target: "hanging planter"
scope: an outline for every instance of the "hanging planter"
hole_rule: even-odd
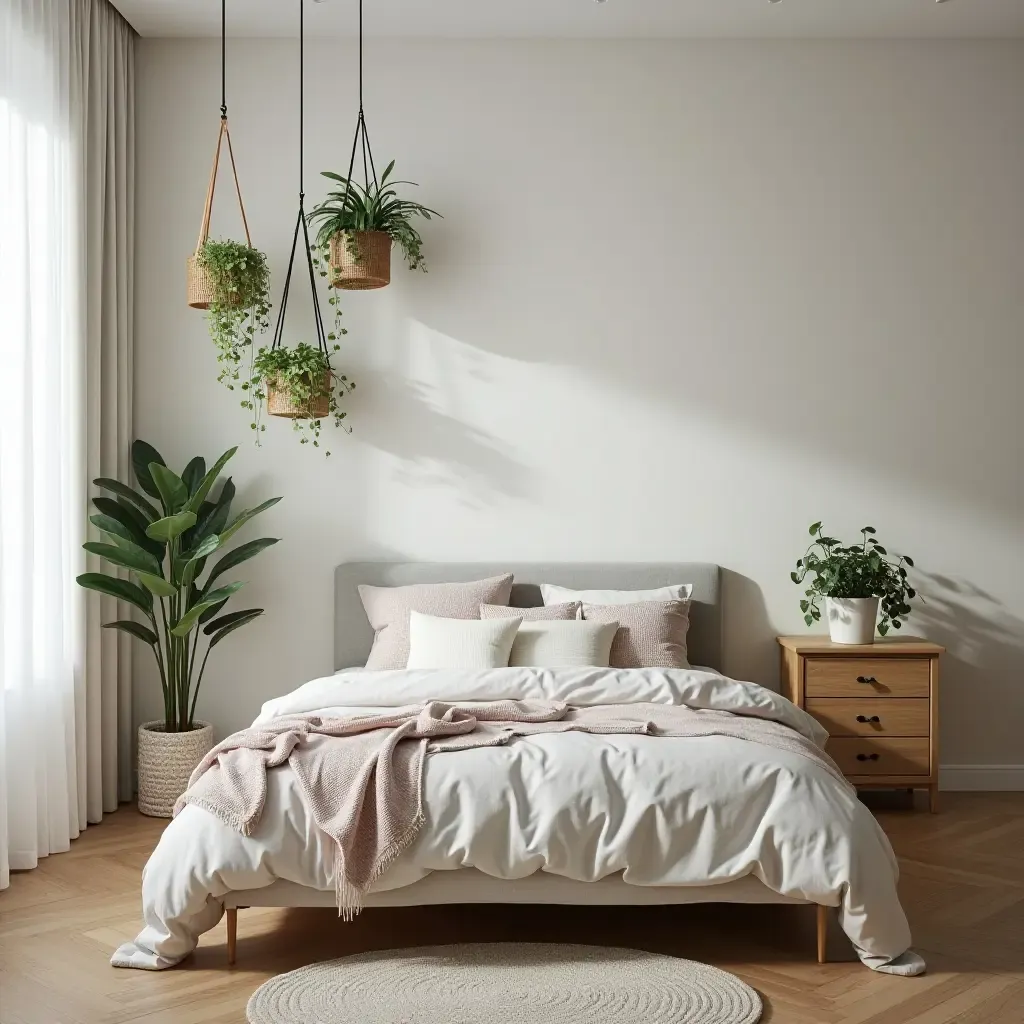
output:
[[[366,290],[384,287],[390,283],[392,238],[383,231],[355,231],[351,232],[336,232],[330,235],[329,248],[330,286],[347,290]]]
[[[240,377],[240,367],[246,350],[250,349],[257,333],[264,333],[269,326],[269,272],[265,255],[253,247],[240,188],[227,115],[226,96],[226,0],[221,1],[221,56],[222,100],[220,108],[220,125],[196,249],[187,261],[187,301],[192,308],[208,310],[207,323],[220,366],[218,380],[232,390]],[[246,242],[211,240],[209,236],[212,211],[222,147],[225,140]]]
[[[423,239],[410,220],[417,215],[429,221],[437,212],[418,203],[398,198],[395,186],[416,184],[411,182],[389,180],[394,167],[394,160],[385,169],[378,182],[374,174],[371,180],[363,184],[333,172],[321,172],[325,176],[345,186],[332,192],[309,215],[310,222],[318,223],[317,246],[321,254],[327,253],[332,287],[350,291],[382,287],[390,283],[390,257],[392,244],[397,244],[402,250],[411,270],[426,270],[422,249]]]
[[[399,244],[411,270],[426,270],[422,249],[422,239],[410,220],[418,215],[427,220],[440,214],[418,203],[399,198],[395,186],[416,184],[408,181],[388,181],[396,161],[391,161],[378,180],[366,126],[363,104],[363,3],[359,0],[359,107],[347,175],[325,170],[323,175],[343,185],[310,212],[310,222],[318,223],[317,240],[318,257],[328,263],[331,287],[346,290],[364,290],[384,287],[390,283],[391,245]],[[361,148],[364,174],[362,185],[352,178],[357,151]]]
[[[303,169],[304,4],[300,1],[299,40],[300,44],[299,163],[299,203],[292,244],[271,348],[260,348],[253,358],[250,380],[242,387],[248,391],[244,405],[253,412],[252,428],[258,435],[266,429],[260,418],[264,407],[269,415],[290,419],[302,443],[319,447],[323,421],[332,417],[336,426],[341,426],[346,414],[340,407],[340,400],[356,386],[332,367],[332,357],[341,349],[336,340],[347,332],[341,325],[341,312],[336,295],[329,299],[335,310],[334,330],[328,333],[324,326],[316,286],[316,276],[327,274],[311,245],[304,205]],[[300,230],[308,269],[316,333],[316,346],[302,342],[288,349],[282,343],[291,283]]]

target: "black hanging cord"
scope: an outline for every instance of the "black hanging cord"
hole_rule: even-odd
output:
[[[300,29],[299,44],[300,68],[299,85],[299,205],[301,213],[304,197],[304,58],[304,5],[303,0],[299,0],[299,25]]]
[[[221,26],[221,79],[222,91],[220,111],[222,120],[226,120],[227,116],[226,93],[226,0],[222,0],[221,5],[222,9]]]
[[[347,200],[350,191],[357,150],[361,144],[365,189],[369,191],[371,179],[375,188],[379,187],[365,120],[363,101],[363,0],[359,0],[358,8],[359,14],[358,58],[359,74],[359,104],[356,127],[350,157],[350,162],[346,182],[346,187],[343,205]]]
[[[281,345],[296,251],[301,227],[307,260],[318,346],[326,357],[330,355],[316,287],[316,280],[304,207],[304,0],[299,0],[299,195],[298,211],[293,233],[292,244],[271,349],[277,349]]]

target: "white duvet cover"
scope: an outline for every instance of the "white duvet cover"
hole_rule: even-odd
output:
[[[896,894],[897,864],[884,832],[849,787],[803,755],[728,737],[679,738],[559,733],[517,738],[508,745],[432,754],[426,761],[423,796],[427,822],[416,842],[373,887],[378,891],[409,885],[432,872],[471,867],[498,878],[519,879],[539,870],[583,882],[621,872],[624,882],[640,886],[708,885],[753,875],[777,893],[839,908],[840,922],[867,966],[896,973],[919,973],[924,963],[909,953],[910,931]],[[144,930],[114,954],[114,965],[157,969],[174,965],[194,949],[200,934],[218,923],[225,892],[263,887],[281,879],[322,890],[333,890],[331,843],[315,826],[287,765],[269,771],[267,804],[252,836],[240,835],[199,807],[188,806],[168,825],[143,873]],[[700,670],[507,668],[481,671],[413,670],[349,671],[314,681],[264,705],[257,722],[301,712],[336,716],[436,699],[464,704],[505,698],[561,700],[580,706],[650,702],[737,712],[783,723],[821,746],[827,734],[812,718],[781,696],[761,687]]]

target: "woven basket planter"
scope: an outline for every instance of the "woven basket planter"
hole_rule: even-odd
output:
[[[213,745],[213,728],[209,723],[195,722],[196,728],[189,732],[167,733],[161,720],[141,724],[138,731],[138,807],[142,813],[150,816],[170,818],[177,798],[186,790],[192,773]]]
[[[353,232],[359,254],[358,258],[354,257],[347,242],[347,233],[339,232],[331,237],[330,248],[331,286],[345,290],[367,290],[388,286],[391,278],[391,257],[392,239],[387,233],[377,231]]]
[[[324,419],[330,415],[330,399],[332,388],[332,377],[329,372],[323,376],[320,390],[314,394],[308,404],[300,405],[294,402],[290,394],[279,383],[277,378],[267,380],[267,410],[270,415],[294,419]]]
[[[215,297],[215,289],[208,272],[199,262],[199,256],[198,251],[187,259],[187,300],[190,307],[198,309],[208,309]],[[232,295],[224,305],[229,306],[238,306],[241,301],[240,296],[237,292]]]

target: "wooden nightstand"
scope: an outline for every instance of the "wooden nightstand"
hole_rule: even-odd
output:
[[[877,638],[871,645],[842,645],[832,643],[827,637],[803,636],[778,637],[781,648],[781,693],[816,718],[831,734],[826,749],[852,783],[859,787],[928,788],[930,811],[936,812],[938,781],[938,688],[939,658],[945,648],[917,637]]]

